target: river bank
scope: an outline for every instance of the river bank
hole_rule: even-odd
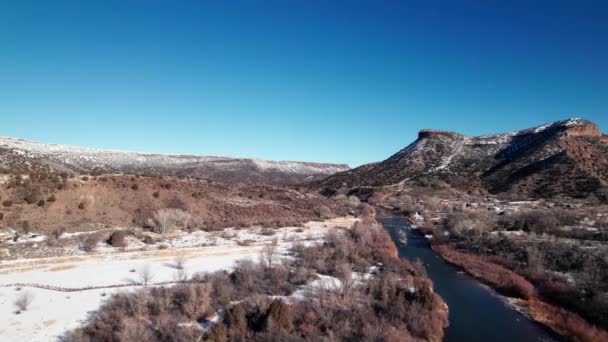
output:
[[[533,284],[520,275],[502,266],[470,253],[464,253],[447,244],[440,244],[430,239],[429,244],[432,249],[447,262],[461,268],[470,275],[504,295],[513,298],[513,302],[532,320],[550,329],[560,335],[576,341],[608,341],[608,332],[591,325],[578,315],[565,309],[547,303],[537,296]]]
[[[400,258],[412,261],[419,260],[424,265],[429,278],[433,281],[435,290],[449,306],[449,325],[446,330],[444,340],[449,342],[516,341],[562,341],[563,339],[523,315],[504,297],[463,272],[458,268],[446,262],[434,251],[430,247],[424,236],[416,230],[411,228],[406,219],[393,213],[380,211],[378,217],[397,245]],[[402,239],[404,231],[407,239]]]

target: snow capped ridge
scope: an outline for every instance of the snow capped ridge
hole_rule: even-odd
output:
[[[95,170],[101,170],[106,172],[147,173],[162,175],[185,175],[205,177],[225,178],[227,172],[231,173],[230,180],[247,179],[251,181],[269,179],[276,183],[284,182],[290,177],[289,182],[296,182],[315,175],[328,175],[336,172],[348,170],[348,165],[323,163],[287,161],[273,161],[269,160],[197,155],[169,154],[112,150],[44,143],[8,137],[0,137],[0,148],[8,150],[13,154],[22,156],[49,165],[57,170],[79,172],[91,172]]]
[[[430,129],[423,129],[419,131],[418,139],[437,138],[449,138],[463,140],[465,144],[487,145],[500,144],[506,144],[510,142],[513,137],[529,134],[538,134],[546,131],[550,129],[558,129],[562,128],[565,130],[571,128],[590,126],[592,130],[598,127],[593,123],[584,119],[575,117],[563,120],[556,121],[530,128],[508,132],[495,134],[489,134],[477,136],[470,136],[450,131]]]

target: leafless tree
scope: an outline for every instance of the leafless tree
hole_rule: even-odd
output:
[[[351,296],[355,284],[355,280],[353,276],[352,271],[351,265],[347,263],[344,263],[337,266],[337,270],[340,282],[341,282],[341,292],[343,300],[348,300]]]
[[[176,256],[174,260],[175,269],[182,270],[185,268],[185,264],[187,261],[185,255],[181,254],[177,256]]]
[[[17,308],[20,311],[26,311],[33,300],[33,295],[29,292],[25,291],[20,293],[14,303],[14,304]]]
[[[540,249],[532,247],[528,247],[526,251],[527,252],[527,256],[528,268],[533,272],[539,272],[543,270],[544,264],[544,255],[542,251]]]
[[[191,214],[183,210],[174,208],[168,208],[164,209],[157,210],[154,214],[152,218],[148,219],[147,224],[155,232],[161,234],[168,233],[174,231],[178,229],[183,229],[188,228],[191,218]]]
[[[185,269],[183,268],[178,268],[175,273],[174,276],[174,281],[179,282],[185,282],[187,279],[188,281],[188,275]]]
[[[140,278],[140,283],[145,287],[147,287],[151,280],[153,279],[154,275],[149,265],[145,265],[145,266],[141,268],[138,272],[139,280]]]
[[[266,267],[270,268],[272,267],[273,259],[275,255],[277,250],[278,242],[277,238],[274,238],[271,243],[267,245],[262,249],[260,257],[261,261]]]

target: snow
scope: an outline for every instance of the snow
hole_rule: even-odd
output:
[[[292,227],[277,229],[273,236],[261,235],[262,227],[238,230],[228,229],[225,233],[226,239],[221,238],[221,233],[198,232],[176,236],[171,241],[167,241],[168,249],[133,250],[121,252],[111,247],[100,248],[97,253],[86,255],[0,261],[0,311],[4,315],[0,323],[0,340],[13,341],[41,341],[58,340],[61,335],[83,323],[112,293],[140,288],[139,270],[149,268],[153,276],[151,284],[174,282],[177,271],[174,259],[182,256],[186,259],[185,270],[189,276],[199,272],[211,272],[234,267],[238,260],[258,260],[261,249],[276,237],[278,241],[277,258],[289,257],[287,252],[294,242],[316,243],[333,227],[350,227],[357,219],[347,217],[320,222],[309,222],[304,228]],[[33,302],[27,310],[16,315],[14,302],[21,290],[33,294]],[[330,277],[322,276],[310,285],[332,288],[340,284]],[[251,240],[251,246],[238,246],[237,241]],[[14,284],[27,284],[57,288],[48,289]],[[216,239],[217,245],[209,246],[211,239]],[[61,292],[58,288],[68,289],[72,292]],[[91,289],[87,287],[107,287]]]
[[[89,313],[97,309],[110,294],[118,290],[107,291],[102,289],[69,293],[50,291],[34,288],[25,288],[20,290],[29,292],[33,297],[33,301],[27,310],[18,314],[14,313],[15,309],[13,303],[20,292],[9,286],[8,288],[0,288],[0,308],[3,318],[0,322],[0,335],[4,341],[50,341],[57,340],[67,330],[75,328],[88,317]],[[106,292],[106,296],[101,295]]]
[[[95,167],[116,170],[125,170],[135,167],[159,168],[176,167],[212,167],[222,170],[237,170],[244,169],[252,164],[261,171],[267,171],[272,170],[296,174],[330,174],[347,170],[347,165],[317,163],[286,161],[274,161],[255,159],[231,158],[216,156],[188,155],[179,155],[100,149],[43,143],[7,137],[0,137],[0,147],[6,148],[24,156],[37,159],[44,158],[69,166],[86,169]]]
[[[69,262],[46,268],[0,276],[1,285],[17,283],[30,283],[67,288],[83,288],[91,286],[102,286],[125,285],[124,287],[95,289],[70,292],[63,292],[32,287],[22,287],[21,291],[27,291],[33,294],[34,298],[28,310],[18,315],[13,313],[15,309],[13,304],[19,293],[16,286],[0,287],[0,312],[5,313],[5,318],[0,321],[0,335],[8,341],[47,341],[56,339],[67,330],[75,328],[87,319],[89,313],[97,309],[104,299],[101,294],[106,293],[108,297],[113,293],[140,287],[138,271],[148,266],[153,276],[151,283],[172,282],[177,271],[171,255],[161,256],[149,256],[137,259],[109,257],[98,260]],[[210,272],[233,267],[238,259],[257,260],[260,248],[217,248],[202,255],[188,259],[185,265],[186,272],[190,274],[197,272]]]

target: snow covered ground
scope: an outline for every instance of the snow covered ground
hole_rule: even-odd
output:
[[[275,235],[262,235],[263,229],[255,228],[237,230],[227,229],[222,236],[213,235],[216,245],[208,246],[211,233],[201,232],[179,236],[167,243],[168,249],[132,250],[121,252],[111,247],[103,247],[95,254],[83,256],[69,256],[37,259],[4,261],[0,263],[0,311],[3,317],[0,321],[0,341],[55,341],[68,330],[77,327],[115,291],[128,291],[139,287],[141,270],[148,268],[152,275],[151,284],[175,281],[177,273],[176,258],[185,257],[185,271],[190,275],[199,272],[209,272],[233,267],[238,260],[247,259],[257,261],[262,248],[277,237],[279,257],[283,257],[294,242],[313,243],[320,240],[331,227],[349,227],[355,222],[354,218],[342,218],[323,222],[310,222],[303,228],[292,227],[277,229]],[[33,301],[26,311],[16,314],[15,301],[22,292],[30,293]],[[39,288],[38,286],[67,288],[70,292]],[[32,284],[27,286],[13,284]],[[102,287],[93,289],[87,287]]]

